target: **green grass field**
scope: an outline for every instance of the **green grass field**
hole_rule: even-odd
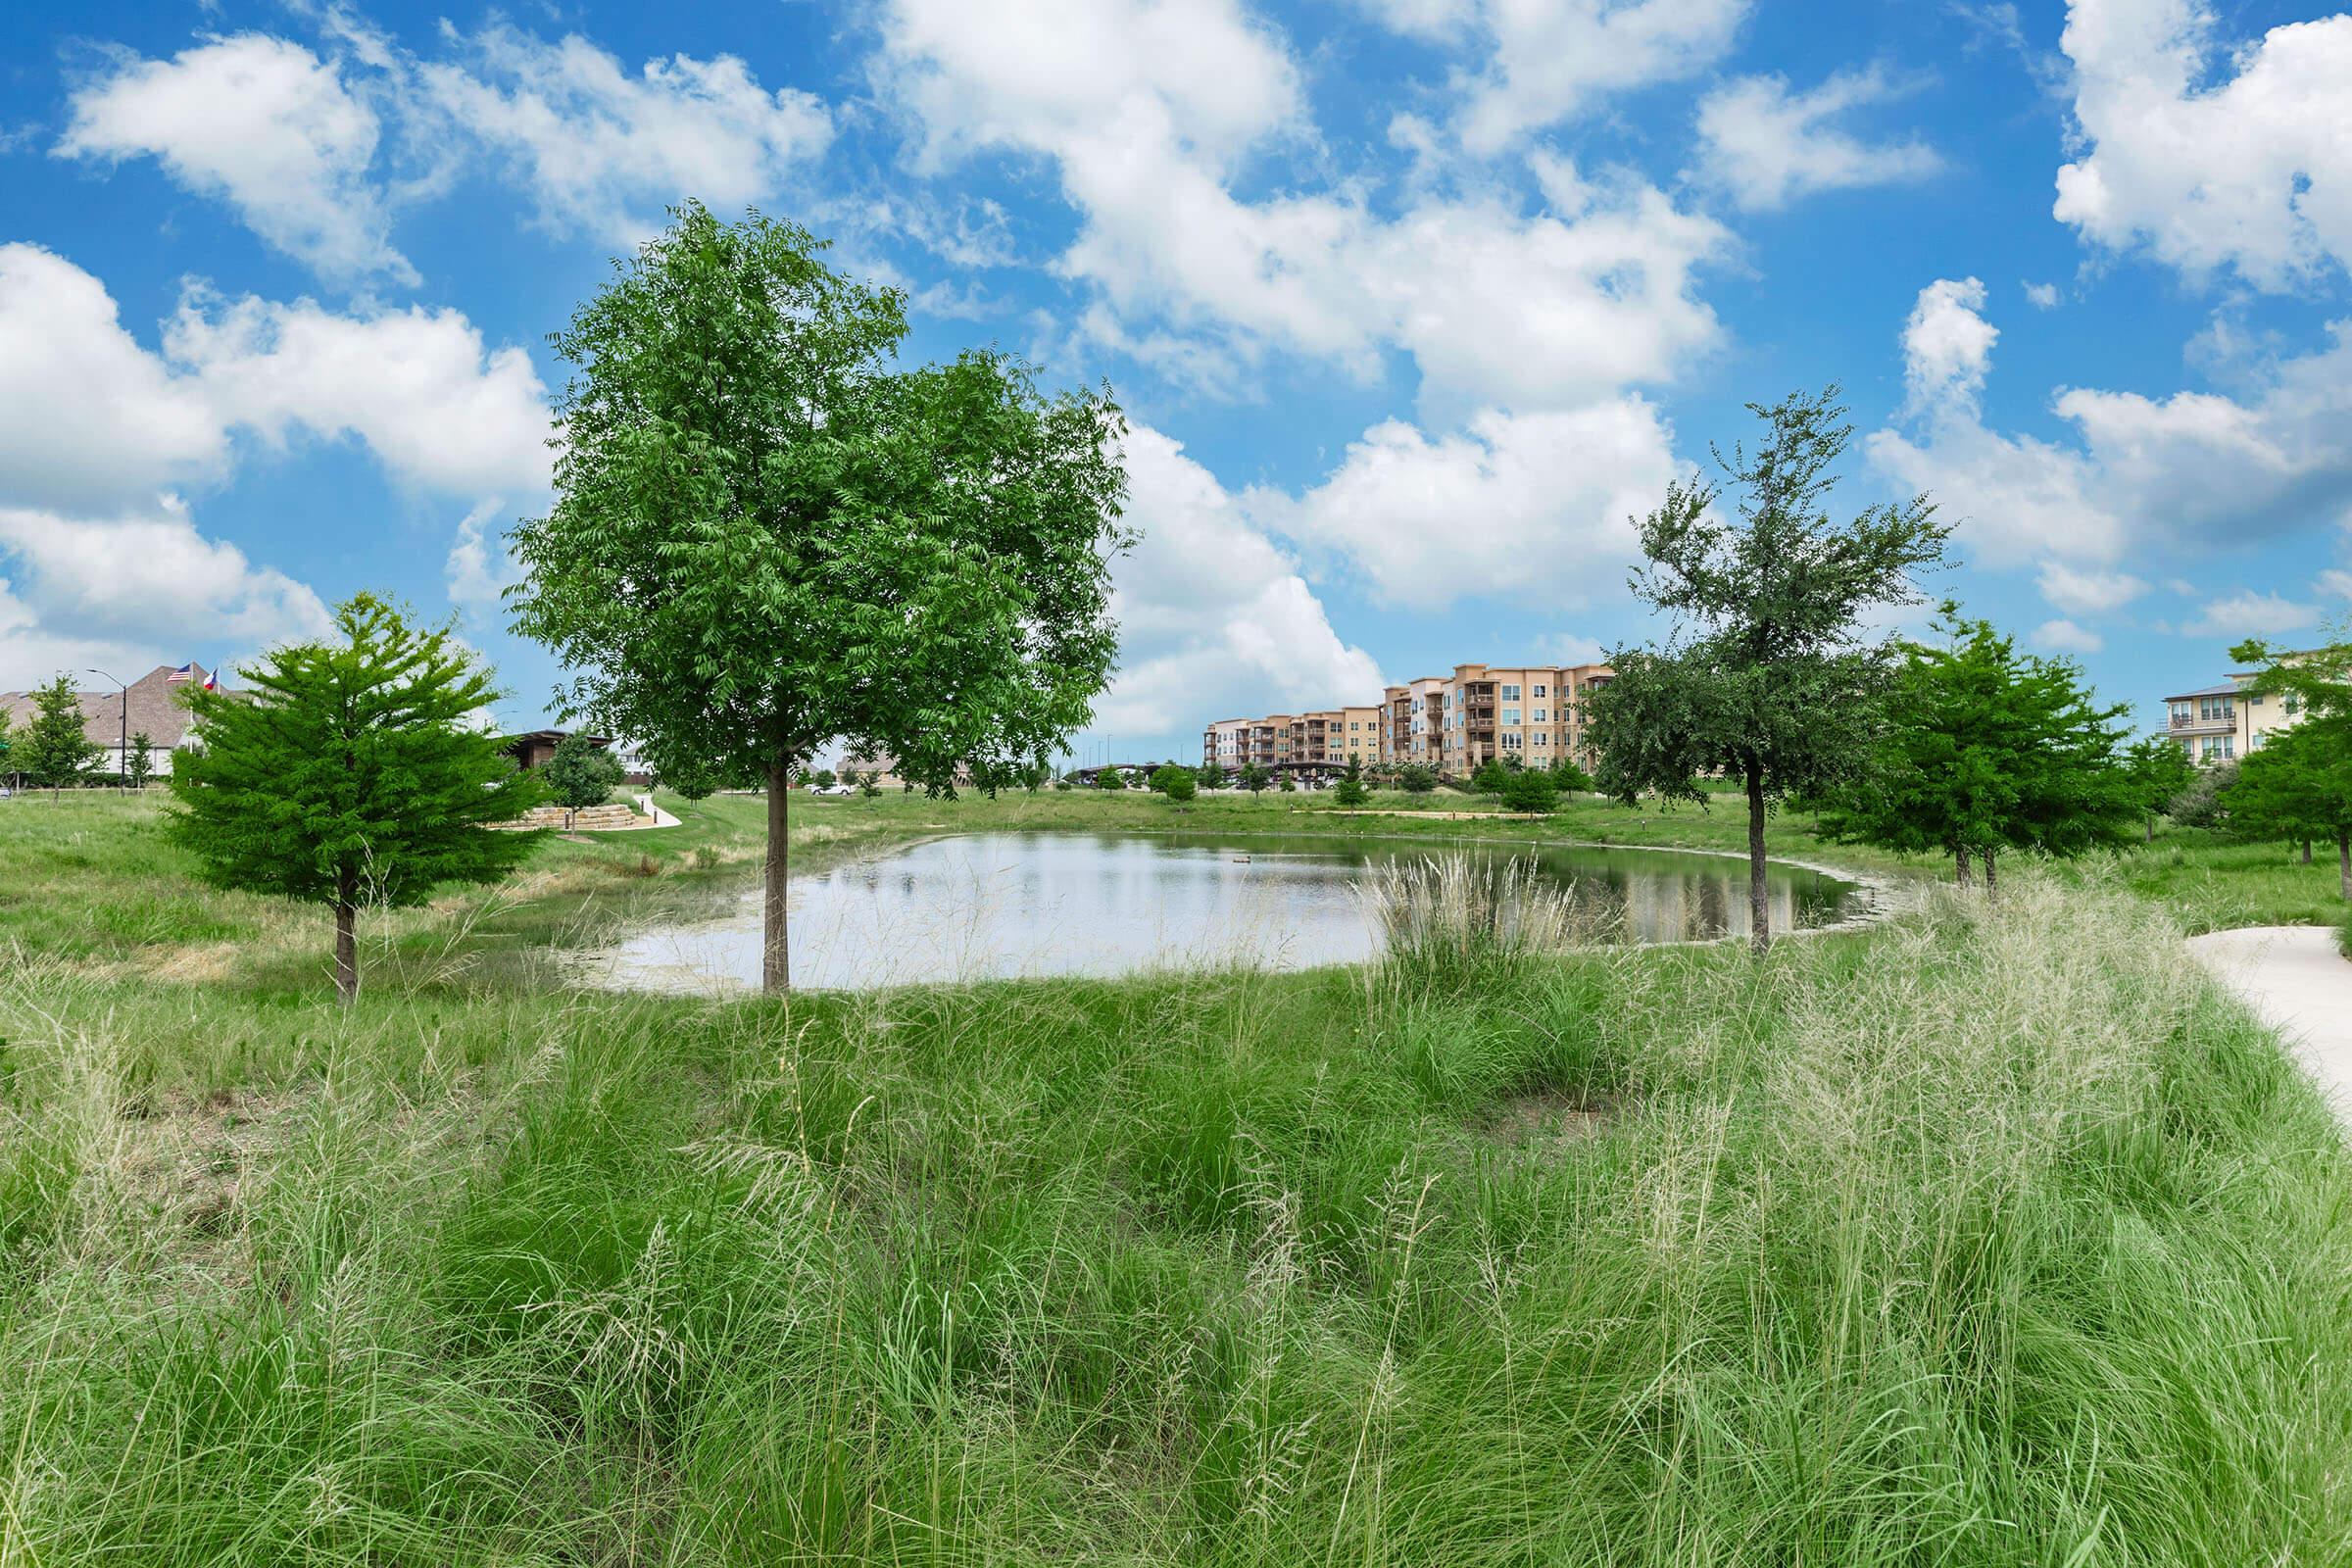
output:
[[[513,885],[366,923],[360,1006],[332,1006],[323,914],[203,890],[140,800],[0,806],[0,1564],[1383,1563],[2220,1565],[2341,1562],[2352,1539],[2352,1168],[2334,1123],[2277,1045],[2179,956],[2182,929],[2295,915],[2331,921],[2332,869],[2182,834],[2063,874],[2009,867],[1997,910],[1941,896],[1887,927],[1783,945],[1760,971],[1736,949],[1613,950],[1491,965],[1472,986],[1420,966],[1014,984],[724,1004],[579,991],[553,952],[740,890],[759,854],[760,801],[679,803],[680,828],[546,846]],[[1235,827],[1738,847],[1738,814],[1580,804],[1547,824],[1337,817],[1320,797],[1209,798],[1180,819],[1158,799],[1045,794],[1001,801],[796,802],[794,843],[804,864],[971,827]],[[1815,840],[1795,814],[1775,820],[1778,854],[1935,875]]]

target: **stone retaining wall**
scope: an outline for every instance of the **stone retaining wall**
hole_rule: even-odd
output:
[[[625,804],[610,803],[603,806],[573,809],[554,805],[536,807],[519,820],[497,825],[514,830],[525,830],[541,828],[589,832],[622,830],[648,825],[650,819],[641,816]]]

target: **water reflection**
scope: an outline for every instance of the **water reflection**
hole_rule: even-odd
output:
[[[1034,975],[1116,975],[1150,969],[1238,963],[1280,968],[1361,961],[1378,954],[1381,938],[1357,888],[1370,864],[1445,852],[1427,842],[1260,836],[1151,836],[996,833],[953,837],[794,880],[789,947],[796,985],[849,989]],[[1745,864],[1722,858],[1641,851],[1493,847],[1470,853],[1528,856],[1618,940],[1650,943],[1745,935],[1749,929]],[[613,984],[672,991],[757,985],[760,951],[760,902],[752,894],[726,918],[655,928],[631,938],[602,959]],[[1828,875],[1775,865],[1770,886],[1770,918],[1776,931],[1816,926],[1844,917],[1856,889]]]

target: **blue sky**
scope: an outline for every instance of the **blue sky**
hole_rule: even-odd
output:
[[[1127,410],[1137,552],[1118,566],[1124,661],[1087,749],[1189,752],[1207,718],[1369,699],[1379,684],[1467,662],[1573,658],[1654,632],[1625,593],[1632,514],[1749,424],[1741,405],[1837,380],[1858,427],[1844,502],[1929,490],[1960,526],[1948,591],[2156,719],[2155,699],[2214,679],[2237,636],[2309,637],[2352,606],[2352,16],[2277,3],[1687,0],[912,0],[475,9],[220,2],[7,9],[0,46],[0,688],[73,669],[232,659],[321,625],[325,605],[368,587],[460,618],[513,690],[507,720],[538,718],[559,671],[502,626],[503,528],[546,504],[550,333],[676,199],[788,215],[834,241],[837,262],[909,290],[921,358],[987,341],[1030,355],[1053,380],[1111,382]]]

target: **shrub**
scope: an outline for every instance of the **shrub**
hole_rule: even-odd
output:
[[[1396,775],[1398,788],[1410,795],[1428,795],[1436,789],[1438,780],[1434,769],[1422,763],[1408,763],[1397,767]]]
[[[1191,802],[1195,797],[1197,789],[1196,778],[1192,771],[1172,763],[1167,763],[1154,770],[1150,779],[1151,789],[1165,796],[1173,803]]]
[[[2216,827],[2224,821],[2228,810],[2223,797],[2237,778],[2237,763],[2230,761],[2203,767],[2193,782],[2170,803],[2168,813],[2178,826]]]
[[[1115,767],[1103,767],[1097,775],[1097,787],[1102,790],[1111,791],[1124,790],[1127,786],[1126,780],[1120,770]]]
[[[1502,804],[1512,811],[1547,814],[1558,808],[1558,788],[1549,770],[1524,769],[1509,774],[1500,792]]]

